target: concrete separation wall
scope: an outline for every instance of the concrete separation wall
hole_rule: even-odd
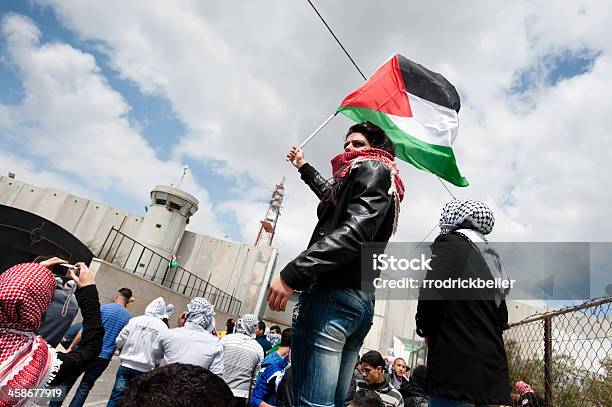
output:
[[[98,289],[101,304],[112,302],[112,299],[117,290],[124,287],[131,289],[136,300],[130,307],[130,311],[133,316],[143,315],[147,305],[157,297],[163,297],[166,303],[171,303],[175,305],[175,310],[174,314],[170,320],[170,327],[176,327],[180,313],[186,310],[187,305],[191,299],[168,288],[142,278],[105,261],[95,258],[92,261],[91,268],[95,275],[96,284]],[[217,329],[221,330],[225,329],[226,322],[228,318],[238,318],[234,315],[231,316],[222,312],[217,311],[215,316]]]

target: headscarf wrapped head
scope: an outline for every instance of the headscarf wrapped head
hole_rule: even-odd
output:
[[[517,392],[521,395],[525,394],[526,393],[534,393],[534,392],[530,385],[526,383],[523,381],[517,381],[515,384],[515,388]]]
[[[145,315],[146,315],[161,319],[166,318],[166,306],[163,297],[159,297],[155,299],[150,303],[149,303],[145,309]]]
[[[492,230],[495,222],[495,219],[491,210],[485,203],[471,200],[454,200],[447,203],[444,207],[442,211],[439,223],[442,235],[457,229],[472,229],[477,231],[483,235],[489,234]]]
[[[173,304],[167,304],[166,307],[166,318],[171,318],[174,312],[175,307],[174,306]]]
[[[211,303],[203,297],[196,297],[191,300],[187,307],[186,323],[185,324],[186,327],[193,326],[197,326],[211,332],[215,328],[214,317],[214,309]]]
[[[241,333],[250,336],[254,336],[257,327],[258,319],[254,314],[245,314],[237,321],[235,329],[235,333]]]
[[[49,348],[43,338],[34,334],[40,326],[42,318],[53,298],[56,283],[51,272],[45,267],[36,263],[25,263],[14,266],[0,275],[0,394],[7,388],[21,387],[25,388],[45,386],[59,369],[61,362],[57,358],[55,351]],[[0,399],[0,406],[11,405],[12,402]],[[28,399],[23,399],[18,404],[25,403]]]

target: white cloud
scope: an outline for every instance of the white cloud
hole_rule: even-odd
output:
[[[163,161],[157,158],[154,150],[128,121],[127,116],[130,108],[121,95],[110,87],[91,54],[87,54],[65,43],[40,43],[41,33],[32,21],[26,17],[13,14],[2,19],[2,32],[6,40],[9,56],[20,72],[26,96],[20,105],[2,111],[9,113],[9,119],[2,121],[12,123],[2,134],[4,139],[11,143],[19,143],[31,153],[45,160],[56,169],[79,177],[90,190],[117,190],[125,195],[144,199],[154,184],[175,182],[181,172],[181,163],[177,161]],[[206,190],[188,176],[185,185],[200,199],[200,209],[211,214],[199,218],[196,224],[209,233],[223,229],[213,214]],[[37,181],[44,182],[46,177],[38,176]],[[64,190],[73,184],[67,182]]]
[[[611,240],[612,220],[608,217],[610,177],[605,169],[612,156],[608,134],[611,124],[606,108],[611,79],[609,14],[607,1],[515,2],[475,0],[471,2],[324,2],[318,7],[368,76],[394,51],[441,72],[458,87],[463,98],[460,135],[455,146],[459,164],[472,186],[453,192],[459,196],[487,200],[495,210],[497,221],[495,240]],[[143,92],[165,95],[188,130],[175,150],[175,158],[218,159],[217,168],[235,182],[247,173],[257,184],[244,186],[242,198],[224,204],[221,209],[235,212],[246,242],[253,240],[268,197],[261,187],[274,185],[284,173],[288,176],[285,206],[276,241],[286,246],[285,257],[304,249],[315,220],[315,198],[284,159],[285,151],[317,127],[345,95],[361,84],[360,78],[307,4],[291,2],[224,2],[212,4],[193,1],[166,2],[159,0],[88,2],[72,0],[40,0],[54,9],[63,23],[84,39],[96,41],[121,76],[135,82]],[[406,165],[400,165],[407,187],[397,240],[420,240],[434,226],[443,203],[450,198],[435,178]],[[549,54],[586,49],[602,52],[591,71],[549,87],[540,85],[529,91],[530,109],[516,109],[521,102],[507,93],[520,71],[532,66]],[[329,174],[329,158],[339,151],[348,120],[338,118],[307,147],[307,158],[325,174]],[[132,150],[144,161],[158,162],[148,147],[133,141]],[[117,179],[108,165],[99,165],[98,178]],[[135,171],[124,183],[140,184],[147,175]],[[127,112],[118,102],[112,115],[114,124]],[[90,73],[95,63],[82,56],[78,58]],[[131,143],[123,141],[101,148],[119,149]],[[127,125],[116,124],[112,131],[129,133]],[[97,122],[104,129],[106,117]]]

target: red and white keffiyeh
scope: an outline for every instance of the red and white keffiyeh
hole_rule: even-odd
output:
[[[402,180],[399,175],[399,170],[394,160],[394,156],[388,152],[383,150],[371,147],[367,147],[360,149],[341,153],[332,158],[331,162],[332,168],[332,173],[335,181],[337,182],[344,178],[357,163],[368,160],[378,161],[390,169],[391,184],[388,193],[393,196],[395,205],[394,206],[395,213],[394,216],[393,235],[396,233],[400,209],[400,203],[404,197],[405,188]]]
[[[47,268],[36,263],[25,263],[14,266],[0,275],[0,394],[7,394],[8,388],[20,388],[43,387],[51,380],[61,364],[54,350],[50,348],[42,337],[35,335],[41,323],[42,317],[46,311],[53,297],[55,286],[55,281],[52,274]],[[24,404],[29,400],[23,399],[18,401],[2,398],[0,402],[0,407],[11,406],[19,406]]]

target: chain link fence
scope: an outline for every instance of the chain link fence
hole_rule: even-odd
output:
[[[505,331],[504,337],[508,359],[511,385],[521,380],[529,384],[547,407],[612,407],[612,297],[605,297],[588,301],[582,304],[532,316],[522,321],[511,324],[509,329]]]

